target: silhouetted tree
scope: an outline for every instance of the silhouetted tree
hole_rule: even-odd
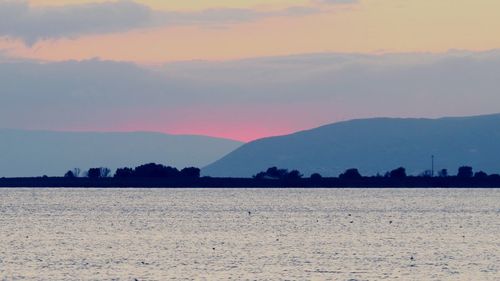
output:
[[[297,180],[302,178],[304,176],[297,170],[292,170],[284,175],[284,178],[287,180]]]
[[[471,178],[473,175],[473,168],[469,166],[463,166],[459,168],[458,172],[457,177],[462,178]]]
[[[341,179],[358,179],[362,178],[361,174],[359,173],[358,169],[352,168],[351,169],[347,169],[344,173],[340,174],[339,177]]]
[[[168,166],[169,167],[166,166],[154,163],[150,163],[148,164],[142,165],[135,168],[134,172],[134,176],[137,177],[148,178],[174,178],[179,177],[179,173],[178,169]]]
[[[279,169],[276,167],[270,167],[272,168],[268,168],[265,172],[260,172],[254,176],[254,178],[259,179],[282,179],[285,173],[286,175],[287,171],[288,170]]]
[[[277,178],[281,177],[280,176],[278,170],[278,168],[276,167],[271,167],[269,168],[265,171],[265,174],[270,177]]]
[[[321,174],[317,173],[313,173],[312,175],[311,173],[310,179],[315,180],[319,180],[323,178]]]
[[[180,176],[183,178],[199,178],[200,176],[200,172],[201,172],[199,168],[193,167],[186,167],[180,171]]]
[[[99,168],[92,168],[87,171],[87,177],[93,179],[109,177],[111,171],[109,168],[101,167]]]
[[[134,176],[134,170],[130,168],[126,167],[124,168],[120,168],[116,170],[114,177],[117,178],[130,178]]]
[[[252,176],[255,179],[265,179],[267,176],[266,172],[260,172]]]
[[[270,167],[272,168],[268,168],[266,172],[267,176],[271,178],[281,179],[285,177],[285,176],[288,172],[288,170],[284,169],[279,169],[276,167]]]
[[[400,167],[396,169],[395,169],[390,172],[390,177],[393,178],[405,178],[407,177],[406,173],[406,169],[404,167]]]
[[[185,168],[180,171],[176,168],[159,164],[153,163],[143,165],[139,166],[134,169],[128,168],[120,168],[116,170],[114,177],[117,178],[185,178],[200,178],[200,169],[195,167],[189,167]]]
[[[500,179],[500,175],[498,174],[493,174],[489,175],[489,178],[493,180],[496,180]]]
[[[488,174],[482,171],[478,171],[480,172],[476,172],[474,175],[474,178],[484,179],[488,178]]]
[[[92,179],[96,179],[101,177],[101,172],[100,168],[92,168],[87,171],[87,177]]]
[[[75,178],[75,176],[73,172],[73,171],[70,170],[66,172],[64,176],[66,178]]]
[[[448,170],[446,169],[440,169],[442,170],[438,171],[438,176],[442,178],[448,177]]]
[[[272,168],[268,168],[265,172],[260,172],[257,174],[253,176],[253,178],[258,179],[277,179],[284,180],[282,179],[290,180],[294,180],[302,178],[303,176],[298,170],[294,170],[289,172],[287,169],[279,169],[276,167],[270,167]]]

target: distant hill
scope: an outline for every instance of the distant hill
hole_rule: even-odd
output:
[[[125,166],[135,166],[150,162],[155,162],[178,167],[195,166],[201,167],[216,160],[240,146],[242,143],[236,141],[200,136],[172,135],[157,133],[136,132],[130,133],[59,132],[43,131],[0,130],[0,177],[37,176],[45,175],[52,176],[62,176],[67,170],[78,167],[83,171],[91,167],[108,167],[112,169]]]
[[[455,174],[459,165],[471,165],[477,170],[483,170],[489,173],[500,173],[500,114],[482,116],[433,119],[407,119],[381,118],[346,121],[288,135],[261,139],[246,144],[202,170],[203,175],[236,177],[251,176],[271,166],[299,170],[307,175],[316,172],[329,176],[336,176],[348,168],[359,168],[362,174],[367,175],[382,174],[389,170],[402,166],[406,167],[409,174],[418,174],[431,168],[431,155],[435,155],[435,169],[447,168],[451,174]]]

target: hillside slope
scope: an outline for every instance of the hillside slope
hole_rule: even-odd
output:
[[[477,170],[483,170],[490,173],[500,173],[500,114],[468,117],[458,117],[435,119],[410,119],[382,118],[355,120],[337,123],[289,135],[262,139],[248,143],[226,156],[203,169],[203,174],[213,176],[229,176],[233,177],[250,176],[271,166],[300,170],[307,175],[316,172],[329,176],[336,176],[348,168],[357,167],[364,175],[373,175],[377,173],[384,173],[389,170],[401,166],[405,166],[410,174],[418,174],[431,168],[431,155],[435,155],[435,169],[447,168],[453,174],[459,165],[471,165]]]
[[[127,166],[134,166],[150,162],[156,162],[179,167],[192,166],[203,167],[237,148],[241,143],[236,141],[200,136],[170,135],[158,133],[147,133],[143,132],[125,133],[60,132],[42,131],[0,130],[0,177],[16,177],[48,175],[53,176],[63,175],[67,170],[77,167],[83,170],[92,167],[108,167],[112,169]]]

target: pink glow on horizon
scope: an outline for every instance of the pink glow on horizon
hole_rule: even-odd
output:
[[[170,110],[166,113],[142,110],[126,117],[97,125],[93,122],[85,124],[73,124],[69,127],[57,128],[58,130],[112,132],[156,132],[179,135],[200,135],[223,138],[246,142],[262,138],[290,134],[298,131],[310,129],[326,124],[344,120],[349,116],[338,109],[335,114],[328,110],[313,110],[305,104],[300,105],[284,105],[280,108],[275,105],[238,107],[214,108],[208,109],[200,106],[181,109]],[[310,106],[323,107],[320,105],[308,105]],[[113,115],[120,116],[116,111]]]
[[[326,124],[346,119],[342,116],[334,114],[322,114],[318,110],[315,115],[311,113],[307,114],[310,119],[301,118],[305,113],[290,108],[286,110],[269,107],[270,108],[261,108],[257,116],[252,108],[248,107],[244,109],[229,109],[211,112],[201,110],[195,115],[181,111],[170,112],[169,116],[159,116],[143,115],[139,118],[132,118],[118,122],[110,122],[113,124],[102,124],[97,126],[93,124],[85,125],[75,125],[67,129],[74,131],[122,132],[155,132],[179,135],[199,135],[230,139],[245,142],[267,137],[285,135],[317,127]],[[188,112],[197,112],[191,108]],[[283,118],[275,118],[279,115]]]
[[[131,122],[116,125],[111,127],[97,128],[97,131],[105,132],[111,131],[120,132],[156,132],[177,135],[198,135],[230,139],[238,141],[247,142],[266,137],[276,136],[289,134],[301,129],[291,125],[277,122],[273,124],[263,124],[257,121],[248,121],[239,123],[225,122],[207,122],[201,121],[195,122],[188,120],[187,122],[180,120],[173,124],[163,125],[161,124],[141,121]],[[75,131],[96,131],[94,127],[79,127]]]
[[[111,128],[97,128],[90,126],[85,126],[69,128],[68,129],[64,128],[57,129],[57,131],[76,132],[146,132],[151,132],[162,133],[172,135],[196,135],[227,139],[244,142],[251,142],[251,141],[263,138],[291,134],[301,129],[295,128],[280,128],[260,127],[256,126],[242,131],[240,128],[228,128],[220,125],[216,126],[199,126],[171,129],[145,125],[124,125]]]

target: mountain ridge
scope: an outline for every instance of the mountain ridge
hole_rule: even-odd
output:
[[[212,162],[238,147],[242,142],[215,137],[191,135],[174,135],[155,132],[73,132],[42,130],[0,129],[0,176],[13,177],[38,176],[45,175],[54,176],[61,175],[69,169],[78,168],[85,170],[92,167],[107,167],[113,169],[128,166],[135,166],[146,163],[155,162],[182,168],[188,166],[203,166]]]
[[[423,172],[431,166],[430,161],[431,155],[436,155],[436,167],[450,169],[450,173],[460,165],[475,165],[480,169],[496,172],[500,172],[500,161],[495,161],[487,150],[500,153],[500,146],[489,139],[493,137],[500,142],[500,114],[435,118],[390,118],[386,117],[363,119],[356,119],[329,124],[287,135],[265,138],[247,143],[219,160],[205,167],[202,171],[204,175],[217,176],[250,176],[271,166],[300,170],[306,174],[317,172],[330,176],[336,176],[348,168],[358,168],[366,174],[384,173],[389,169],[404,166],[413,174]],[[393,157],[390,162],[386,157]],[[363,138],[369,142],[362,143]]]

